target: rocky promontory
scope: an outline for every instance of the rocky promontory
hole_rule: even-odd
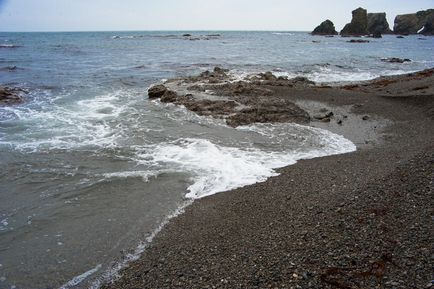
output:
[[[338,35],[338,33],[336,30],[333,22],[327,19],[314,29],[314,31],[310,34],[315,35]]]
[[[429,9],[424,11],[420,11],[416,13],[409,14],[405,14],[396,16],[394,23],[394,33],[403,35],[414,34],[434,35],[434,9]]]
[[[164,103],[171,103],[184,106],[198,115],[224,119],[228,125],[234,127],[251,124],[256,122],[261,123],[285,122],[306,123],[311,119],[308,113],[289,100],[273,96],[268,86],[273,86],[301,88],[313,85],[308,79],[301,77],[290,79],[283,77],[277,77],[270,72],[253,75],[247,80],[239,81],[234,81],[225,69],[215,67],[213,71],[205,71],[198,76],[171,80],[162,85],[152,86],[148,91],[149,99],[158,99]]]

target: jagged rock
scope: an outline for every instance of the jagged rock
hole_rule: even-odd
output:
[[[156,85],[152,87],[148,90],[148,95],[150,99],[159,98],[163,96],[167,91],[168,89],[163,85]]]
[[[411,60],[409,59],[404,59],[392,57],[393,58],[384,58],[380,60],[384,62],[395,63],[400,63],[411,62]]]
[[[352,39],[349,41],[346,42],[353,43],[367,43],[371,42],[368,40],[356,39]]]
[[[419,20],[416,14],[407,14],[403,15],[400,15],[396,16],[394,24],[394,32],[397,34],[409,35],[410,34],[416,34],[421,28],[421,24],[419,24]]]
[[[424,28],[420,33],[420,34],[427,35],[434,35],[434,9],[431,9],[432,13],[431,11],[426,17],[425,24],[424,23]]]
[[[23,100],[19,94],[18,93],[19,89],[15,89],[2,86],[0,86],[0,104],[4,104],[9,105],[14,104],[21,103]]]
[[[379,32],[375,32],[370,36],[373,38],[382,38],[382,34]]]
[[[389,34],[393,33],[390,28],[386,18],[386,13],[369,13],[368,12],[367,17],[368,22],[367,27],[369,33],[374,35],[383,34]]]
[[[424,11],[420,11],[416,13],[411,14],[397,15],[395,19],[394,26],[394,33],[397,34],[407,35],[410,34],[416,34],[419,32],[425,35],[434,35],[434,9],[429,9]]]
[[[310,34],[315,35],[337,35],[338,33],[336,30],[333,22],[327,19],[314,29],[314,31]]]
[[[352,12],[352,18],[351,23],[347,24],[343,29],[340,34],[343,36],[360,36],[367,35],[369,34],[368,27],[368,21],[367,10],[362,8],[359,8],[353,11]]]

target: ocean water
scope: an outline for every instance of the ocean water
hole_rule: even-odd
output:
[[[90,32],[86,33],[0,33],[0,68],[1,84],[20,87],[27,91],[24,104],[0,108],[0,288],[76,288],[97,287],[99,278],[112,276],[131,259],[135,259],[164,225],[195,199],[262,181],[276,174],[275,169],[303,159],[355,151],[355,145],[343,137],[320,129],[292,124],[265,125],[257,124],[234,129],[225,125],[223,121],[195,115],[184,108],[149,100],[146,91],[149,86],[169,78],[195,74],[218,65],[230,69],[232,74],[242,77],[249,74],[271,70],[278,75],[305,76],[314,81],[330,83],[366,80],[382,75],[398,74],[434,67],[434,38],[421,39],[417,36],[409,36],[404,39],[388,36],[363,44],[346,43],[347,38],[323,38],[297,32],[216,32],[222,36],[194,41],[181,37],[182,32]],[[381,62],[386,57],[410,58],[413,62],[402,64]],[[194,35],[206,35],[212,32],[189,32]]]

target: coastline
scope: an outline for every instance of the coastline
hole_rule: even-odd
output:
[[[430,257],[432,253],[432,176],[434,128],[433,113],[434,102],[432,69],[427,72],[381,78],[351,86],[302,88],[293,93],[284,87],[266,86],[278,95],[283,95],[293,101],[318,102],[333,108],[351,109],[351,117],[379,120],[383,125],[378,127],[378,139],[361,142],[356,135],[367,133],[355,126],[338,125],[334,122],[317,122],[313,125],[341,134],[357,143],[358,151],[351,153],[300,161],[296,164],[277,170],[281,174],[264,182],[199,199],[185,209],[184,213],[168,223],[157,236],[139,259],[120,272],[122,277],[111,284],[105,284],[101,288],[355,288],[372,288],[380,284],[389,288],[427,288],[431,281]]]
[[[355,85],[336,87],[311,87],[291,88],[270,84],[263,87],[272,91],[272,95],[287,98],[309,112],[319,103],[335,111],[345,111],[347,117],[342,125],[335,122],[313,122],[315,126],[343,135],[357,144],[358,152],[300,161],[296,164],[278,170],[280,174],[264,182],[196,200],[183,214],[172,220],[163,228],[140,258],[121,272],[122,277],[113,284],[105,284],[102,288],[338,288],[374,287],[381,283],[388,288],[420,288],[430,282],[431,272],[429,260],[433,252],[430,243],[433,239],[430,211],[433,206],[432,193],[433,129],[433,70],[426,70],[430,73],[421,72],[402,76],[384,77]]]

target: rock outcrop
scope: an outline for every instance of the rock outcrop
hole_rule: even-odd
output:
[[[397,15],[395,19],[394,26],[394,33],[403,35],[414,34],[420,33],[426,35],[434,35],[434,9],[428,9],[430,10],[421,11],[411,14]]]
[[[15,89],[2,86],[0,86],[0,105],[8,105],[20,103],[24,100],[21,97],[18,93],[19,89]]]
[[[389,34],[393,33],[389,26],[389,24],[387,21],[386,17],[386,13],[368,13],[367,16],[367,29],[369,33],[370,34],[374,35],[383,34]]]
[[[314,29],[314,31],[310,34],[315,35],[337,35],[338,33],[336,30],[333,22],[327,19]]]
[[[352,21],[344,27],[340,34],[343,36],[360,36],[367,35],[369,34],[368,27],[368,21],[367,10],[362,8],[355,9],[357,10],[352,11]]]
[[[434,35],[434,9],[430,9],[425,17],[425,21],[424,28],[420,33],[424,35]]]

